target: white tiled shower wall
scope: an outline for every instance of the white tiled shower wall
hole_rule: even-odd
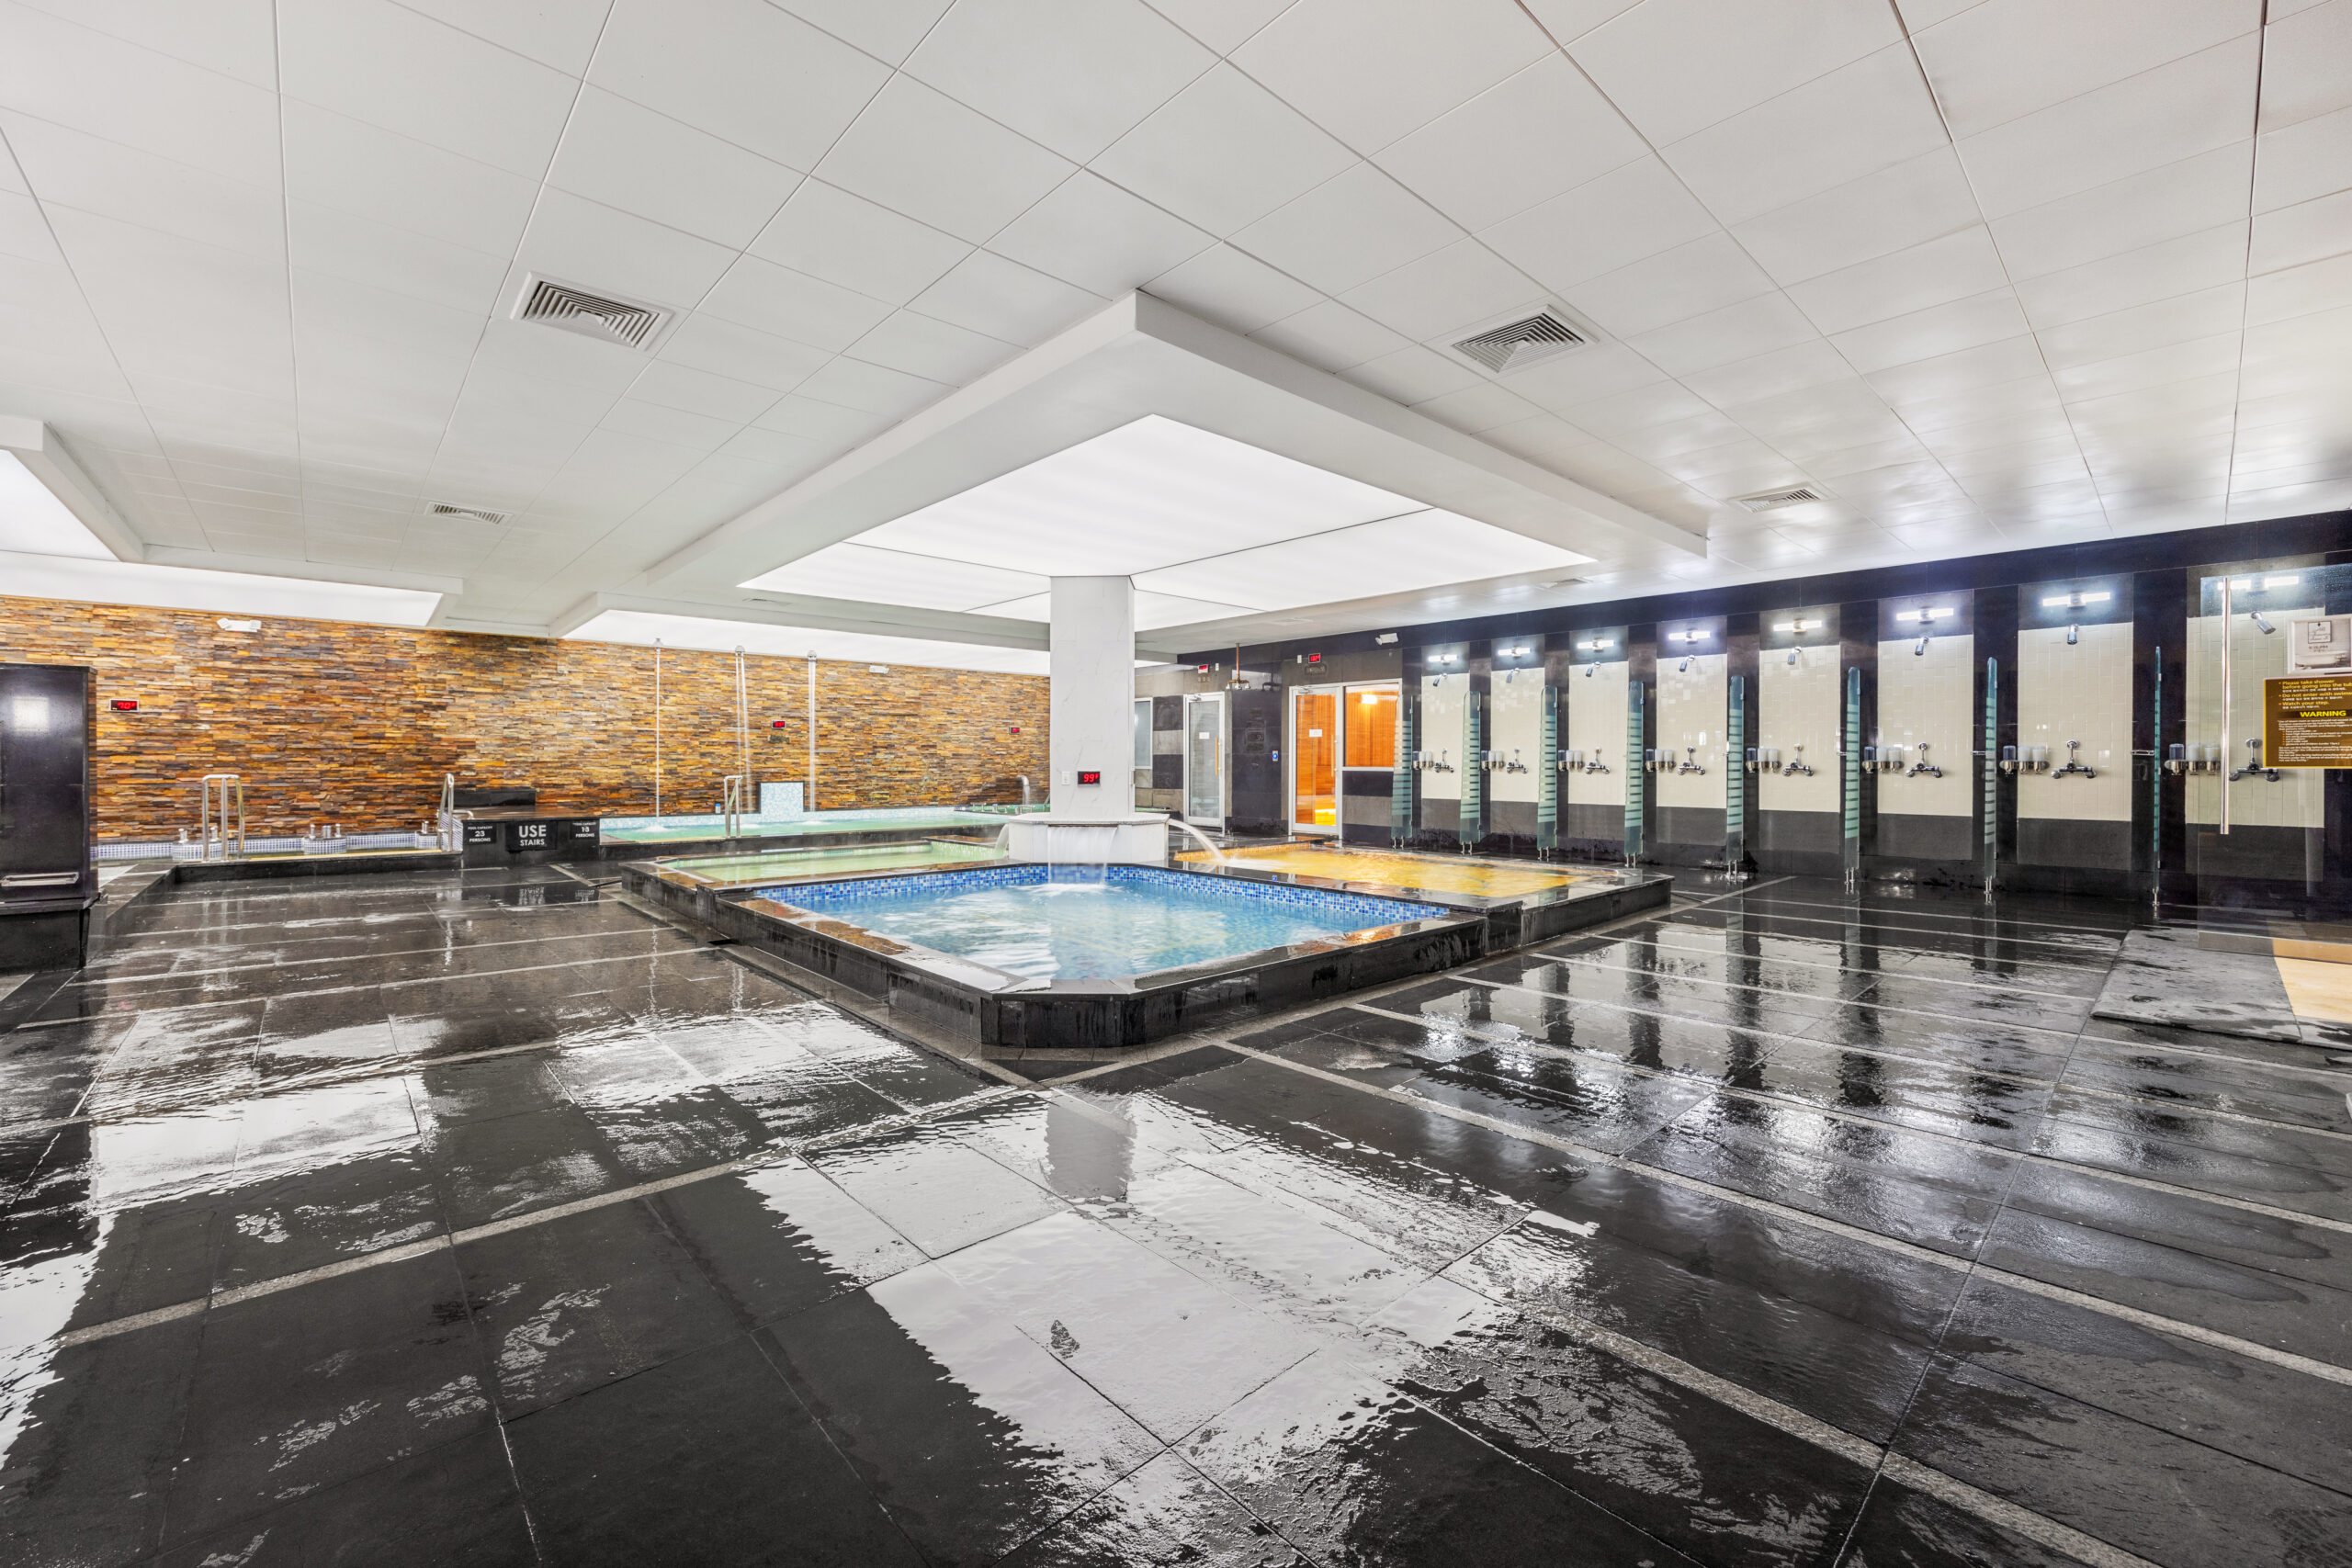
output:
[[[1464,751],[1467,674],[1458,673],[1422,676],[1418,747],[1435,757],[1442,752],[1453,772],[1423,771],[1419,776],[1423,799],[1461,800],[1464,768],[1472,765]]]
[[[1542,768],[1546,764],[1541,739],[1544,680],[1541,668],[1496,672],[1491,679],[1488,697],[1489,730],[1488,748],[1500,753],[1502,761],[1518,760],[1525,771],[1510,773],[1498,768],[1488,776],[1490,800],[1532,803],[1538,801]]]
[[[2263,734],[2263,681],[2286,674],[2288,646],[2287,620],[2293,611],[2265,609],[2277,631],[2267,636],[2242,612],[2232,616],[2232,728],[2225,737],[2222,721],[2219,616],[2193,616],[2188,624],[2185,740],[2222,745],[2226,773],[2243,767],[2250,755],[2244,740]],[[2283,770],[2278,783],[2256,775],[2230,784],[2231,817],[2233,826],[2270,826],[2314,829],[2324,826],[2324,770]],[[2218,824],[2222,777],[2216,773],[2186,776],[2186,818],[2193,823]]]
[[[1605,773],[1569,773],[1564,775],[1563,801],[1573,804],[1623,807],[1626,802],[1627,777],[1639,764],[1626,751],[1629,663],[1620,660],[1577,667],[1561,687],[1561,700],[1566,708],[1562,746],[1582,750],[1588,758],[1596,757],[1611,771]]]
[[[1658,747],[1671,750],[1676,764],[1690,757],[1690,749],[1695,748],[1695,761],[1708,770],[1702,774],[1676,773],[1669,767],[1660,772],[1655,799],[1661,808],[1692,807],[1724,810],[1727,804],[1724,770],[1728,680],[1726,656],[1721,653],[1689,656],[1687,671],[1684,656],[1660,654],[1658,665]]]
[[[2123,622],[2080,626],[2078,642],[2069,645],[2066,627],[2026,629],[2018,634],[2018,744],[2050,747],[2052,772],[2019,775],[2017,799],[2019,817],[2069,820],[2131,821],[2132,814],[2132,625]],[[2095,770],[2095,777],[2058,777],[2056,771],[2069,761],[2068,740],[2082,742],[2075,758]]]
[[[1801,746],[1803,762],[1815,770],[1810,776],[1758,773],[1757,801],[1762,810],[1832,812],[1842,810],[1840,749],[1842,706],[1839,649],[1832,645],[1795,648],[1796,662],[1790,663],[1790,649],[1764,649],[1758,660],[1758,747],[1780,747],[1783,763],[1798,760]]]
[[[1970,817],[1974,814],[1978,786],[1973,750],[1974,656],[1973,635],[1931,637],[1921,654],[1917,637],[1883,640],[1878,645],[1878,729],[1873,744],[1906,747],[1905,768],[1917,759],[1917,748],[1925,742],[1928,760],[1943,769],[1943,777],[1905,776],[1899,771],[1877,774],[1878,807],[1881,814]]]

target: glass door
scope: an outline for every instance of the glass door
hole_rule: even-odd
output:
[[[1294,693],[1291,728],[1292,832],[1304,835],[1336,835],[1339,829],[1340,809],[1338,773],[1341,689],[1335,687],[1300,689]]]
[[[1223,759],[1225,733],[1224,698],[1220,695],[1187,695],[1184,700],[1185,789],[1183,809],[1184,818],[1194,824],[1222,829],[1225,823]]]
[[[1393,835],[1395,779],[1398,757],[1399,683],[1386,682],[1377,685],[1348,685],[1340,703],[1342,740],[1340,831],[1344,839],[1352,828],[1356,839],[1386,843]]]

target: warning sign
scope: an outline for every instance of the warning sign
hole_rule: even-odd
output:
[[[2264,683],[2264,764],[2272,768],[2352,768],[2352,675],[2269,677]]]

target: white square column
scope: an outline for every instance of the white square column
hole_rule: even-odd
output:
[[[1051,816],[1059,822],[1114,821],[1133,817],[1134,592],[1128,577],[1053,577],[1051,581],[1049,800]],[[1080,784],[1083,775],[1092,775],[1098,782]]]

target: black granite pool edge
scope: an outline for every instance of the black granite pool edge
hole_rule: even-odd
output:
[[[1281,873],[1230,863],[1182,867],[1195,874],[1379,897],[1407,898],[1478,916],[1487,923],[1487,951],[1498,953],[1611,921],[1641,909],[1667,906],[1672,896],[1673,877],[1653,873],[1636,873],[1605,889],[1580,891],[1572,886],[1530,894],[1487,897]]]
[[[1417,975],[1434,973],[1487,955],[1486,919],[1469,912],[1406,919],[1363,935],[1304,943],[1117,981],[1055,983],[1048,987],[1000,991],[983,983],[984,967],[903,946],[842,922],[785,908],[748,889],[729,893],[687,887],[663,879],[641,863],[623,869],[628,890],[825,979],[880,1001],[921,1024],[984,1047],[1027,1050],[1137,1046],[1202,1027],[1264,1015]],[[955,875],[953,867],[921,874]]]

